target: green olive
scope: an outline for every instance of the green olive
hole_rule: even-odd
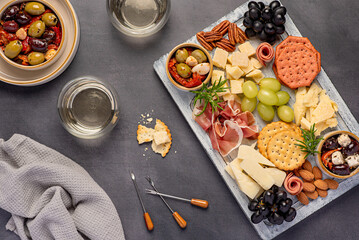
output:
[[[45,12],[45,6],[42,4],[38,2],[30,2],[28,3],[27,3],[25,7],[25,11],[29,13],[31,15],[40,15]]]
[[[51,13],[45,13],[42,17],[42,21],[47,25],[45,26],[51,27],[56,26],[58,22],[58,19],[55,14]]]
[[[180,49],[179,48],[176,52],[176,56],[175,57],[177,62],[181,63],[185,62],[188,56],[189,56],[188,51],[184,48]]]
[[[184,78],[189,78],[191,75],[191,69],[188,65],[184,63],[181,63],[177,65],[176,69],[179,75]]]
[[[42,36],[45,31],[46,27],[44,22],[40,20],[38,20],[31,24],[28,30],[28,35],[32,37],[39,38]]]
[[[191,56],[192,56],[197,59],[198,63],[202,63],[207,61],[207,57],[204,52],[198,49],[194,50],[191,54]]]
[[[5,56],[6,56],[11,59],[12,59],[18,56],[22,50],[23,47],[21,41],[17,40],[13,41],[11,41],[7,46],[6,44],[5,51]]]
[[[28,61],[30,65],[37,65],[43,63],[45,61],[45,57],[43,53],[37,52],[33,52],[29,54],[27,58],[28,58]]]

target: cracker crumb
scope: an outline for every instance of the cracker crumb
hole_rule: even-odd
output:
[[[147,155],[143,154],[144,157]]]
[[[153,118],[147,118],[147,122],[150,123],[153,121]]]

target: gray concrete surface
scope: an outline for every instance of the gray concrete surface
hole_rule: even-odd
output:
[[[158,34],[143,41],[126,38],[115,30],[107,19],[105,0],[99,1],[72,0],[81,22],[81,43],[78,53],[70,67],[60,77],[42,86],[27,88],[15,87],[0,82],[0,138],[9,139],[15,133],[21,133],[49,146],[68,156],[85,168],[111,198],[116,206],[122,220],[126,236],[128,240],[147,239],[258,239],[258,236],[234,199],[182,116],[180,112],[152,68],[152,63],[165,53],[200,30],[242,4],[245,0],[191,0],[172,1],[172,12],[168,23]],[[282,0],[303,36],[309,37],[313,44],[322,54],[322,65],[356,118],[359,119],[359,110],[358,99],[359,85],[358,80],[359,2],[351,0],[316,1],[310,0],[293,1]],[[110,82],[119,91],[121,116],[118,126],[105,138],[95,141],[82,141],[75,138],[65,131],[61,125],[56,108],[57,96],[67,81],[83,75],[94,75]],[[359,239],[359,231],[357,227],[359,192],[358,186],[278,237],[279,239]],[[156,229],[150,233],[145,229],[141,209],[128,172],[129,168],[133,170],[137,176],[140,190],[149,187],[144,177],[149,174],[155,181],[160,190],[182,196],[203,198],[209,200],[211,206],[206,211],[180,202],[168,201],[188,222],[188,228],[182,231],[174,221],[170,213],[159,199],[143,194],[144,201],[152,217]],[[144,152],[145,146],[139,146],[136,141],[136,130],[140,115],[147,112],[167,123],[171,130],[174,141],[172,149],[165,160],[150,151]],[[0,240],[12,240],[19,239],[16,235],[4,229],[10,214],[0,209]]]

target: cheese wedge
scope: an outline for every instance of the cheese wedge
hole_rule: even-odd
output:
[[[252,57],[251,56],[250,61],[252,64],[254,68],[259,69],[263,67],[263,66],[256,58]]]
[[[296,100],[293,106],[294,110],[294,114],[295,122],[299,127],[301,119],[304,117],[306,111],[306,107],[303,104],[304,99],[306,92],[306,87],[299,87],[296,93]]]
[[[315,127],[317,131],[315,132],[315,136],[319,136],[321,132],[328,128],[332,128],[337,126],[338,122],[336,118],[334,117],[330,119],[329,119],[324,122],[319,123],[315,125]]]
[[[246,53],[241,53],[243,52],[235,51],[231,56],[231,64],[234,66],[244,67],[248,67],[249,61],[249,59]]]
[[[275,183],[275,181],[272,176],[268,174],[264,168],[257,162],[247,158],[240,163],[240,166],[243,170],[246,173],[252,178],[265,190],[267,190],[271,188]]]
[[[231,93],[234,94],[238,94],[243,93],[243,89],[242,88],[244,81],[244,79],[242,78],[238,80],[230,80]]]
[[[283,171],[279,169],[275,168],[265,168],[264,170],[274,179],[275,183],[276,186],[281,187],[286,177],[286,173]]]
[[[261,70],[255,69],[254,70],[247,74],[246,77],[252,78],[256,83],[259,83],[262,78],[263,80],[264,76]]]
[[[215,53],[213,59],[213,64],[218,67],[224,69],[225,69],[226,64],[228,56],[228,52],[220,48],[216,48]]]
[[[254,180],[244,173],[240,167],[241,160],[237,158],[238,159],[233,160],[229,165],[232,171],[230,175],[232,174],[234,177],[238,186],[242,192],[246,194],[249,198],[253,199],[263,192],[263,190],[258,183],[257,184]],[[231,171],[226,171],[229,172]]]
[[[322,92],[320,95],[320,101],[318,105],[313,112],[311,118],[312,123],[319,123],[329,119],[335,116],[335,112],[332,106],[332,102],[328,96],[324,93]]]
[[[249,41],[247,41],[244,43],[239,45],[238,48],[240,51],[240,52],[245,53],[249,56],[248,57],[255,55],[256,51],[252,45],[251,45]]]
[[[218,70],[213,70],[212,73],[211,81],[212,85],[216,82],[220,80],[221,78],[222,82],[225,78],[225,74],[224,71]]]
[[[275,165],[256,150],[254,147],[246,145],[240,145],[238,149],[238,153],[237,158],[242,159],[248,159],[254,162],[256,162],[265,166],[275,167]]]

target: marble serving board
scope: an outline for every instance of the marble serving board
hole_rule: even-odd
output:
[[[159,77],[177,105],[200,142],[240,206],[250,221],[250,217],[253,213],[248,208],[249,198],[243,193],[240,190],[233,179],[226,173],[225,168],[226,164],[234,159],[237,154],[235,150],[227,157],[223,158],[217,151],[213,149],[208,134],[196,123],[192,117],[192,112],[191,103],[194,97],[193,93],[182,91],[178,89],[171,83],[166,74],[165,66],[168,53],[154,62],[154,68]],[[252,224],[262,239],[271,239],[298,223],[305,218],[354,187],[359,184],[359,173],[350,179],[340,181],[340,184],[337,190],[328,191],[328,196],[325,198],[319,198],[311,202],[306,206],[300,203],[296,198],[292,197],[294,203],[293,206],[297,211],[297,217],[291,222],[285,222],[281,225],[271,225],[268,221],[264,221],[258,224]],[[347,130],[359,136],[359,125],[356,120],[328,77],[323,68],[322,69],[315,81],[319,85],[326,90],[329,97],[338,104],[339,110],[337,114],[338,124],[337,128],[328,129],[321,134],[322,135],[328,132],[336,130]],[[248,10],[248,1],[206,28],[202,31],[209,31],[221,21],[226,20],[237,23],[238,26],[244,29],[242,22],[244,13]],[[286,32],[281,36],[281,40],[285,39],[288,35],[298,36],[302,36],[288,14],[287,13],[285,26]],[[287,91],[291,97],[288,104],[292,107],[295,101],[295,94],[293,90],[282,86],[282,90]],[[261,69],[266,77],[275,77],[270,64],[266,67]],[[258,113],[255,109],[254,115],[261,130],[267,123],[260,118]],[[256,48],[260,43],[260,41],[250,39],[251,44]],[[195,36],[186,41],[199,44]],[[314,156],[307,159],[315,166]],[[266,5],[271,1],[264,1]],[[210,53],[213,58],[214,51]],[[278,121],[277,117],[272,121]]]

